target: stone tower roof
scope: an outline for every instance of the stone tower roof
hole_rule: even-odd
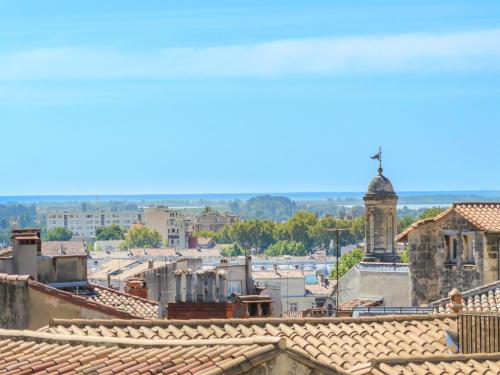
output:
[[[369,185],[366,193],[364,198],[397,198],[397,197],[392,184],[388,178],[381,173],[375,177],[371,181]]]

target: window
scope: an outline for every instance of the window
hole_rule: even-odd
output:
[[[289,302],[289,311],[293,312],[297,312],[298,310],[298,303],[296,302]]]
[[[393,231],[393,218],[392,214],[389,214],[387,218],[387,251],[391,253],[392,253],[393,249],[394,238]]]
[[[458,253],[458,242],[457,238],[453,238],[452,243],[452,249],[451,260],[452,260],[456,261]]]
[[[233,294],[237,295],[241,295],[241,290],[242,288],[241,283],[242,285],[241,281],[230,281],[228,282],[227,283],[227,291],[228,295],[232,295]]]
[[[374,218],[373,214],[370,214],[369,219],[369,229],[370,233],[369,238],[369,242],[370,246],[369,251],[373,252],[375,247],[375,235],[374,222]]]

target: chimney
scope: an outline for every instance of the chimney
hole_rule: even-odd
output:
[[[207,287],[206,302],[210,303],[215,302],[216,296],[215,290],[216,286],[216,281],[215,276],[216,278],[216,272],[212,270],[209,271],[205,273],[205,277],[207,280]]]
[[[177,303],[182,302],[182,286],[181,284],[182,270],[176,270],[175,272],[174,270],[175,284],[176,291],[175,298],[175,302]]]
[[[219,282],[218,297],[219,302],[226,302],[227,300],[227,290],[226,279],[227,275],[226,271],[222,270],[221,269],[218,273],[219,278],[218,279]]]
[[[197,303],[201,303],[205,302],[204,283],[205,278],[205,274],[203,270],[200,270],[196,271],[196,293]]]
[[[40,229],[13,229],[11,238],[13,246],[12,257],[13,255],[13,273],[20,275],[31,275],[36,280],[38,277],[38,269],[37,271],[38,262],[37,257],[41,255],[41,250]]]
[[[186,292],[185,297],[185,301],[190,303],[194,301],[193,290],[193,272],[192,270],[188,268],[185,272]]]
[[[462,301],[462,296],[460,291],[456,288],[455,288],[450,291],[448,295],[450,299],[450,303],[449,305],[454,313],[457,314],[461,311],[463,306]]]
[[[154,262],[153,260],[149,260],[148,263],[148,269],[153,269],[154,267]]]
[[[107,287],[110,288],[111,284],[111,274],[107,274]]]

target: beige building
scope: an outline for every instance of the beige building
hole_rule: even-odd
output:
[[[160,233],[167,247],[178,249],[183,249],[187,248],[185,215],[181,211],[172,209],[165,206],[152,206],[145,209],[145,225],[148,229],[155,230]]]
[[[436,217],[419,221],[397,236],[396,240],[408,243],[409,249],[411,282],[410,287],[412,303],[418,305],[446,297],[451,290],[457,288],[461,290],[476,288],[499,279],[500,215],[500,203],[488,203],[474,202],[472,203],[457,203]]]
[[[208,211],[210,212],[205,212],[195,217],[194,222],[194,231],[204,231],[219,232],[224,225],[231,225],[239,221],[240,219],[238,215],[231,214],[227,213],[221,213],[214,211]]]
[[[97,228],[105,227],[114,224],[127,229],[135,223],[143,221],[143,213],[140,211],[119,211],[115,212],[107,211],[90,212],[82,211],[48,211],[47,216],[47,230],[52,230],[59,227],[65,228],[73,232],[73,238],[95,238]]]
[[[252,277],[255,285],[258,289],[273,288],[279,291],[279,295],[280,301],[273,301],[275,305],[281,302],[281,310],[282,314],[293,313],[299,313],[309,309],[316,307],[316,296],[308,293],[306,288],[305,275],[303,271],[297,269],[289,270],[281,270],[277,268],[271,271],[261,270],[263,271],[252,271]]]

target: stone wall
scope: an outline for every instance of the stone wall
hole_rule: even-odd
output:
[[[66,256],[46,257],[40,256],[38,259],[38,281],[45,283],[67,282],[80,281],[87,281],[87,256]]]
[[[449,215],[437,221],[420,225],[408,234],[408,240],[410,248],[410,272],[411,276],[410,285],[411,301],[412,305],[417,305],[425,304],[444,297],[454,288],[465,290],[477,287],[492,279],[496,280],[498,273],[497,259],[485,251],[485,235],[463,218],[452,211]],[[445,236],[451,233],[455,233],[458,237],[465,233],[472,236],[474,243],[473,252],[475,263],[466,263],[462,241],[458,241],[457,258],[456,262],[449,262],[445,240]]]
[[[10,275],[1,275],[0,280],[0,328],[19,329],[23,329],[28,326],[30,318],[30,309],[25,308],[29,305],[29,293],[27,285],[27,278],[23,276],[21,280],[15,280],[20,276]],[[8,279],[4,279],[5,276]]]

